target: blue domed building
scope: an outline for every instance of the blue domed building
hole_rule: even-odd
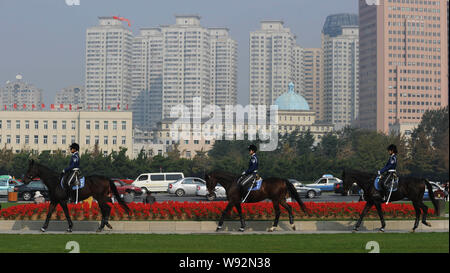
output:
[[[289,90],[280,96],[275,100],[274,105],[278,106],[278,127],[279,133],[283,134],[291,133],[296,130],[301,133],[309,130],[314,136],[317,142],[325,134],[333,131],[333,124],[328,124],[316,123],[315,118],[316,114],[315,111],[311,110],[305,98],[294,91],[294,83],[289,83]]]

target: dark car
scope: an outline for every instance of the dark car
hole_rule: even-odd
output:
[[[18,194],[18,198],[22,198],[25,201],[29,201],[33,200],[36,191],[39,191],[44,197],[47,201],[49,198],[49,193],[48,189],[44,183],[40,180],[34,180],[27,184],[23,184],[15,187],[14,190],[19,193]]]
[[[351,195],[360,195],[361,193],[361,188],[355,183],[353,184],[348,192],[344,192],[343,182],[339,182],[334,184],[334,192],[338,194],[340,194],[344,196]]]

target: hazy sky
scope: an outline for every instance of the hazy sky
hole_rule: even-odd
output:
[[[141,27],[152,27],[164,24],[175,24],[174,14],[197,14],[201,16],[201,26],[206,27],[228,27],[231,35],[238,43],[238,103],[248,104],[249,48],[248,50],[249,32],[259,29],[261,20],[283,20],[285,25],[297,36],[297,44],[306,47],[320,47],[320,35],[326,16],[336,13],[357,13],[359,0],[80,0],[80,6],[67,6],[65,0],[0,0],[0,87],[4,87],[7,80],[14,80],[16,74],[20,73],[26,81],[44,90],[44,103],[53,103],[56,92],[65,87],[76,84],[84,85],[85,32],[87,28],[98,24],[98,16],[121,16],[129,19],[132,24],[131,29],[136,35]]]

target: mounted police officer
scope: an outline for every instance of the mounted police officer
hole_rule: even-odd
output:
[[[245,187],[248,183],[252,183],[256,180],[258,172],[258,159],[256,154],[257,150],[256,146],[252,144],[252,145],[248,146],[248,149],[250,156],[249,166],[247,170],[243,172],[238,182],[242,187]]]
[[[392,144],[390,145],[389,145],[387,149],[390,156],[386,164],[385,165],[382,169],[378,171],[378,175],[376,180],[375,182],[375,186],[376,192],[374,196],[379,197],[384,199],[385,192],[383,188],[383,185],[380,185],[380,181],[381,183],[385,182],[383,178],[387,172],[389,174],[388,175],[385,180],[390,179],[396,178],[397,156],[398,151],[396,145]]]
[[[67,189],[70,189],[70,184],[74,182],[78,181],[79,171],[80,162],[79,149],[79,145],[76,143],[72,143],[69,148],[72,154],[70,162],[68,167],[63,170],[60,177],[64,177],[64,181],[65,185],[63,186],[67,186]]]

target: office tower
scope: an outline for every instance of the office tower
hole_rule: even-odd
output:
[[[359,87],[359,34],[358,19],[357,15],[349,14],[337,14],[328,16],[324,25],[322,32],[322,44],[324,63],[324,98],[323,102],[324,116],[324,121],[333,124],[336,130],[342,129],[343,127],[351,125],[357,118],[359,111],[358,109],[359,105],[358,93]]]
[[[86,53],[85,90],[86,96],[85,101],[87,109],[106,109],[119,107],[123,110],[127,105],[131,104],[131,66],[132,34],[131,30],[121,24],[122,22],[112,17],[99,17],[99,25],[87,29],[86,34]]]
[[[32,104],[39,108],[42,101],[42,90],[29,83],[25,82],[22,75],[17,75],[15,81],[7,81],[5,87],[0,90],[0,104],[8,109],[13,109],[15,103],[17,109],[18,108],[23,109],[23,105],[25,104],[27,109],[32,109]]]
[[[160,28],[142,28],[139,35],[133,39],[132,54],[132,100],[133,122],[134,126],[144,129],[150,129],[156,126],[157,122],[161,121],[162,117],[162,94],[163,72],[162,68],[163,60],[163,36]]]
[[[426,110],[437,109],[448,105],[448,21],[447,17],[448,1],[442,0],[422,1],[380,0],[380,4],[375,6],[368,6],[364,0],[359,0],[360,36],[360,111],[358,125],[363,128],[378,130],[386,133],[407,123],[413,127],[420,123],[422,115]]]
[[[285,89],[291,81],[296,85],[296,92],[300,92],[301,87],[300,80],[295,78],[295,45],[295,35],[291,32],[289,28],[284,27],[283,21],[261,21],[261,29],[254,31],[250,33],[250,105],[272,105],[277,98],[286,91]]]
[[[77,105],[83,107],[85,102],[84,100],[85,98],[85,90],[83,86],[72,86],[64,88],[61,91],[56,94],[54,103],[56,104],[54,105],[64,104],[68,104]]]
[[[237,42],[232,39],[227,28],[209,28],[211,52],[211,89],[213,92],[211,103],[220,107],[223,111],[226,105],[236,105],[237,103]]]
[[[303,86],[301,94],[307,101],[312,110],[316,112],[316,117],[315,117],[317,121],[324,121],[323,96],[323,54],[321,48],[304,48],[302,51],[302,65],[301,74],[299,77],[302,81],[302,86]]]

